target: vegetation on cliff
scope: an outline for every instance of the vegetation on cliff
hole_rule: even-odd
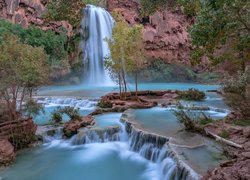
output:
[[[48,62],[50,66],[60,66],[64,64],[66,62],[62,62],[66,59],[67,52],[67,49],[65,49],[65,45],[67,41],[67,35],[63,31],[59,34],[55,32],[50,30],[46,32],[38,28],[34,27],[23,28],[21,25],[17,24],[13,24],[9,22],[4,20],[0,20],[0,41],[4,43],[3,36],[6,33],[10,33],[17,36],[20,39],[21,43],[27,44],[33,47],[43,47],[45,51],[48,56]]]
[[[238,65],[238,69],[244,72],[246,63],[249,59],[250,55],[250,22],[249,15],[250,3],[243,0],[228,0],[214,1],[204,0],[202,4],[201,9],[198,13],[196,22],[190,29],[190,33],[192,41],[192,44],[196,47],[193,53],[193,60],[199,60],[201,56],[206,55],[215,64],[224,61],[230,61]]]
[[[80,27],[80,23],[82,18],[82,10],[85,6],[84,1],[82,0],[75,0],[71,1],[65,0],[49,0],[46,7],[47,8],[47,12],[44,17],[47,21],[68,21],[72,26],[76,28]]]

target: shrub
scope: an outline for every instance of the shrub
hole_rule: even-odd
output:
[[[250,126],[250,119],[246,120],[247,119],[239,119],[241,120],[236,120],[232,122],[234,124],[240,126]]]
[[[229,132],[227,130],[223,129],[219,135],[223,138],[226,139],[230,138],[229,137]]]
[[[140,0],[141,7],[142,7],[140,12],[141,16],[145,17],[146,16],[152,15],[154,13],[158,10],[163,10],[169,5],[171,5],[175,2],[172,0]]]
[[[234,93],[242,95],[244,95],[246,88],[246,87],[249,83],[250,82],[250,78],[248,73],[243,73],[245,74],[239,74],[235,77],[226,77],[223,83],[223,90],[226,92],[230,93]]]
[[[58,108],[52,113],[52,117],[51,120],[52,122],[57,124],[62,122],[63,118],[62,119],[62,114],[60,113],[60,109]]]
[[[201,113],[196,113],[192,112],[192,110],[188,108],[185,108],[181,103],[177,103],[177,110],[173,111],[179,123],[183,124],[186,130],[189,131],[196,131],[202,133],[203,133],[203,129],[201,128],[207,124],[214,122],[216,120],[214,120],[209,116],[205,115],[202,111]]]
[[[183,100],[192,101],[190,100],[198,101],[203,100],[205,97],[205,93],[196,89],[190,88],[192,89],[190,89],[186,91],[181,91],[179,94],[178,98]]]
[[[154,59],[145,69],[141,70],[139,74],[139,78],[143,81],[152,82],[185,82],[196,81],[197,79],[197,75],[193,72],[191,68],[185,66],[180,64],[168,64],[163,61],[164,60]]]
[[[69,116],[71,120],[79,120],[79,121],[81,120],[81,116],[79,110],[80,109],[76,109],[72,107],[65,107],[61,109],[60,108],[60,113],[63,114],[65,114]]]
[[[179,123],[183,124],[186,130],[189,131],[196,131],[200,132],[203,130],[198,126],[199,122],[195,114],[191,113],[191,111],[189,110],[185,110],[184,106],[180,103],[178,103],[177,106],[177,110],[174,111],[174,113]]]
[[[66,50],[65,44],[67,44],[67,36],[65,32],[57,33],[51,30],[47,31],[46,32],[38,28],[34,27],[22,28],[22,26],[21,25],[13,24],[10,23],[5,20],[0,20],[0,44],[3,40],[3,35],[7,33],[10,33],[15,35],[19,38],[20,38],[21,42],[32,46],[33,47],[43,47],[47,55],[49,56],[48,61],[51,66],[54,65],[61,65],[62,61],[66,58],[67,52],[67,48]]]
[[[67,107],[69,106],[62,108],[57,108],[52,114],[51,122],[52,121],[54,123],[61,123],[63,119],[62,116],[63,114],[67,114],[65,115],[69,116],[70,120],[79,120],[79,122],[82,118],[80,114],[79,109],[75,109],[72,107]]]
[[[29,117],[32,117],[30,116],[34,117],[36,116],[41,112],[45,113],[44,112],[44,108],[42,104],[38,104],[38,103],[31,99],[32,100],[28,100],[25,104],[22,111],[23,111],[23,113]]]
[[[101,101],[98,103],[98,106],[101,108],[112,108],[113,104],[112,106],[112,103]]]

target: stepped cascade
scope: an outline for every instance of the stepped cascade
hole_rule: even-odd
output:
[[[85,69],[84,74],[84,83],[90,84],[93,83],[101,85],[108,85],[113,84],[110,78],[108,73],[104,67],[104,59],[109,56],[110,52],[107,42],[106,43],[105,38],[112,38],[112,29],[114,25],[114,21],[112,17],[109,12],[107,12],[104,8],[98,7],[91,5],[87,5],[84,10],[84,14],[81,26],[82,28],[82,40],[81,45],[84,52],[84,65]]]

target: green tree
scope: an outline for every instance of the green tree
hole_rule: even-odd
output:
[[[118,81],[120,92],[120,97],[122,91],[126,93],[127,92],[127,88],[126,73],[135,73],[136,93],[138,89],[138,80],[137,76],[139,69],[143,67],[144,63],[142,32],[143,27],[139,25],[129,26],[119,14],[113,13],[114,18],[116,19],[116,23],[112,33],[112,39],[108,39],[107,41],[109,45],[111,53],[107,59],[105,63],[106,67],[111,71],[111,73]]]
[[[111,74],[113,78],[114,79],[118,80],[119,87],[120,93],[120,98],[121,96],[122,91],[125,92],[127,91],[127,86],[125,74],[125,70],[126,66],[125,65],[127,56],[126,56],[125,52],[127,37],[128,26],[126,22],[116,13],[113,13],[113,17],[117,20],[115,26],[112,31],[112,39],[107,39],[108,44],[111,52],[110,57],[107,57],[105,62],[105,66],[109,69]]]
[[[188,16],[196,16],[200,10],[201,8],[201,4],[202,4],[201,0],[177,0],[177,5],[180,5],[183,9],[184,14]]]
[[[47,12],[45,15],[45,19],[49,21],[68,21],[73,27],[77,28],[81,25],[80,24],[82,17],[82,10],[85,6],[84,1],[82,0],[70,0],[72,1],[66,0],[49,0],[49,1],[46,6],[47,10]]]
[[[1,99],[5,101],[7,108],[10,120],[15,120],[20,118],[23,107],[23,103],[26,98],[31,99],[33,91],[40,86],[46,84],[48,80],[49,68],[47,62],[47,56],[42,48],[38,47],[35,48],[29,45],[21,43],[19,39],[15,36],[7,33],[3,35],[2,39],[2,43],[0,46],[0,95]]]
[[[174,0],[140,0],[141,10],[140,12],[141,16],[145,17],[146,16],[152,15],[154,13],[159,10],[164,10],[169,4],[169,6],[173,6]]]
[[[135,76],[136,95],[137,98],[138,92],[138,75],[139,71],[145,67],[145,59],[144,54],[145,54],[144,50],[142,33],[143,31],[143,26],[141,25],[135,25],[131,27],[129,27],[127,34],[127,41],[126,48],[128,59],[126,65],[127,63],[127,72],[130,72],[134,74]]]
[[[45,51],[48,56],[48,61],[51,67],[52,66],[60,66],[64,63],[63,60],[65,60],[67,55],[68,51],[72,51],[66,47],[67,42],[67,36],[65,32],[57,33],[51,30],[47,31],[46,32],[38,28],[34,27],[22,28],[22,26],[18,24],[13,24],[5,20],[0,20],[0,43],[4,41],[2,39],[4,34],[9,33],[13,34],[19,37],[22,43],[30,45],[34,47],[43,47]]]
[[[225,60],[230,60],[240,65],[240,70],[244,72],[246,63],[250,58],[250,1],[240,0],[202,0],[202,7],[198,14],[196,22],[190,29],[190,31],[192,42],[195,47],[195,50],[192,56],[194,64],[195,63],[199,62],[200,58],[204,55],[210,58],[213,63],[216,64]]]

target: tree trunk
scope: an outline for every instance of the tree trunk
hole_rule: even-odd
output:
[[[121,81],[121,77],[120,73],[118,73],[118,77],[119,89],[119,94],[121,100],[122,98],[122,92]]]
[[[138,71],[136,70],[135,74],[135,78],[136,92],[136,97],[138,100]]]
[[[122,77],[124,86],[125,100],[126,100],[127,86],[125,74],[124,69],[122,72]]]

